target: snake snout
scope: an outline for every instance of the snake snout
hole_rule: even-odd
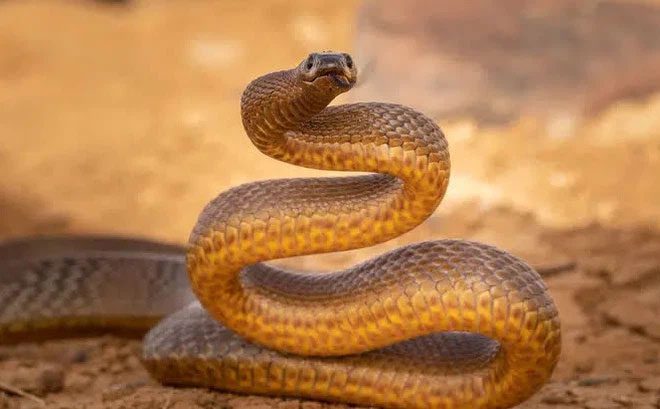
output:
[[[314,83],[318,80],[324,78],[330,79],[332,84],[342,90],[350,89],[356,82],[357,78],[357,71],[350,55],[346,53],[325,52],[319,53],[311,53],[299,66],[302,79],[307,83]]]

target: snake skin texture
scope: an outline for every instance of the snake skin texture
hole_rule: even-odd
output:
[[[291,272],[266,264],[267,260],[359,248],[386,241],[415,227],[431,215],[445,194],[449,178],[450,164],[446,138],[432,120],[408,107],[383,103],[363,103],[328,106],[336,96],[351,89],[358,75],[348,53],[313,53],[294,68],[265,75],[248,84],[241,101],[242,120],[248,136],[258,149],[269,156],[296,165],[319,169],[370,172],[366,175],[331,178],[269,180],[242,185],[221,193],[204,208],[191,234],[185,260],[192,291],[198,300],[164,319],[145,336],[142,361],[153,376],[164,384],[203,386],[236,392],[305,398],[391,408],[509,408],[527,399],[549,379],[559,358],[561,339],[558,313],[538,272],[516,257],[488,245],[462,240],[439,240],[408,245],[342,271],[330,273]],[[50,303],[54,293],[66,289],[74,302],[78,290],[68,290],[73,283],[89,295],[93,291],[80,283],[79,276],[99,274],[94,267],[80,274],[78,267],[75,280],[64,277],[47,286],[23,280],[20,285],[34,288],[28,297],[16,285],[6,294],[26,300],[13,304],[0,300],[0,336],[5,337],[14,322],[14,335],[30,327],[30,313],[19,315],[17,306],[34,303],[34,313],[66,317],[71,306]],[[163,304],[151,305],[160,289],[173,289],[182,267],[171,258],[172,265],[154,267],[161,249],[143,249],[138,252],[149,255],[145,274],[130,274],[141,283],[146,283],[148,303],[131,311],[148,316],[184,302],[187,296],[165,295]],[[106,265],[106,258],[67,259],[70,265]],[[94,319],[104,312],[101,304],[90,312]],[[126,322],[122,308],[107,307]],[[33,270],[62,271],[47,264]],[[117,265],[98,269],[123,268]]]
[[[110,332],[130,336],[142,335],[163,317],[184,307],[194,301],[185,270],[184,249],[178,246],[156,243],[144,240],[101,237],[59,237],[55,238],[34,238],[3,243],[0,247],[0,344],[99,334]]]

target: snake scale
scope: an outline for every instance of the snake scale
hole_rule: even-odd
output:
[[[270,180],[245,184],[221,193],[204,208],[191,234],[184,259],[179,247],[136,240],[106,239],[47,239],[10,242],[0,247],[0,343],[7,343],[111,330],[131,332],[146,331],[142,359],[149,372],[163,384],[200,386],[243,393],[298,397],[391,408],[507,408],[526,400],[549,379],[560,354],[560,325],[557,310],[537,272],[518,258],[488,245],[462,240],[439,240],[408,245],[342,271],[319,273],[286,271],[263,262],[279,258],[360,248],[391,239],[417,226],[434,212],[447,188],[450,164],[446,139],[434,121],[408,107],[383,103],[360,103],[329,106],[332,99],[354,86],[358,73],[349,54],[326,52],[311,54],[295,68],[266,74],[248,84],[241,100],[242,121],[247,134],[258,150],[276,159],[308,168],[369,172],[363,176]]]

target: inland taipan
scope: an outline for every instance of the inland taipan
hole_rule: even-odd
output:
[[[187,248],[130,239],[90,238],[25,239],[0,246],[0,342],[5,343],[108,331],[146,333],[142,359],[149,372],[163,384],[208,387],[235,392],[306,398],[392,408],[507,408],[526,400],[548,380],[560,355],[560,324],[557,310],[539,274],[525,262],[492,246],[464,240],[436,240],[405,246],[345,270],[328,273],[292,272],[264,263],[268,260],[359,248],[386,241],[412,229],[429,217],[439,204],[448,186],[450,163],[447,142],[440,128],[426,116],[406,106],[375,102],[328,106],[334,98],[354,86],[358,72],[349,54],[324,52],[311,54],[294,68],[267,74],[249,83],[241,99],[241,116],[247,135],[259,150],[272,158],[308,168],[369,172],[343,177],[269,180],[239,185],[220,194],[205,207],[191,233]]]

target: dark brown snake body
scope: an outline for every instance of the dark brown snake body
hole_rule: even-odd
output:
[[[205,207],[191,235],[185,265],[178,248],[138,241],[107,240],[49,240],[18,242],[0,247],[0,344],[44,336],[108,329],[140,330],[151,326],[157,318],[189,303],[193,298],[182,278],[186,270],[198,301],[165,318],[146,335],[142,362],[156,379],[166,384],[203,386],[238,392],[296,397],[397,408],[507,408],[528,398],[549,379],[560,354],[560,327],[557,311],[539,275],[522,260],[488,245],[458,240],[424,242],[403,247],[344,271],[323,274],[288,272],[263,263],[271,259],[359,248],[384,241],[408,231],[426,219],[440,203],[447,187],[450,165],[445,137],[434,122],[410,108],[386,103],[365,103],[331,106],[327,104],[354,85],[357,73],[348,54],[314,53],[294,69],[272,73],[256,79],[246,88],[241,101],[243,124],[253,143],[266,155],[297,165],[321,169],[374,172],[368,175],[339,178],[270,180],[242,185],[222,193]]]

